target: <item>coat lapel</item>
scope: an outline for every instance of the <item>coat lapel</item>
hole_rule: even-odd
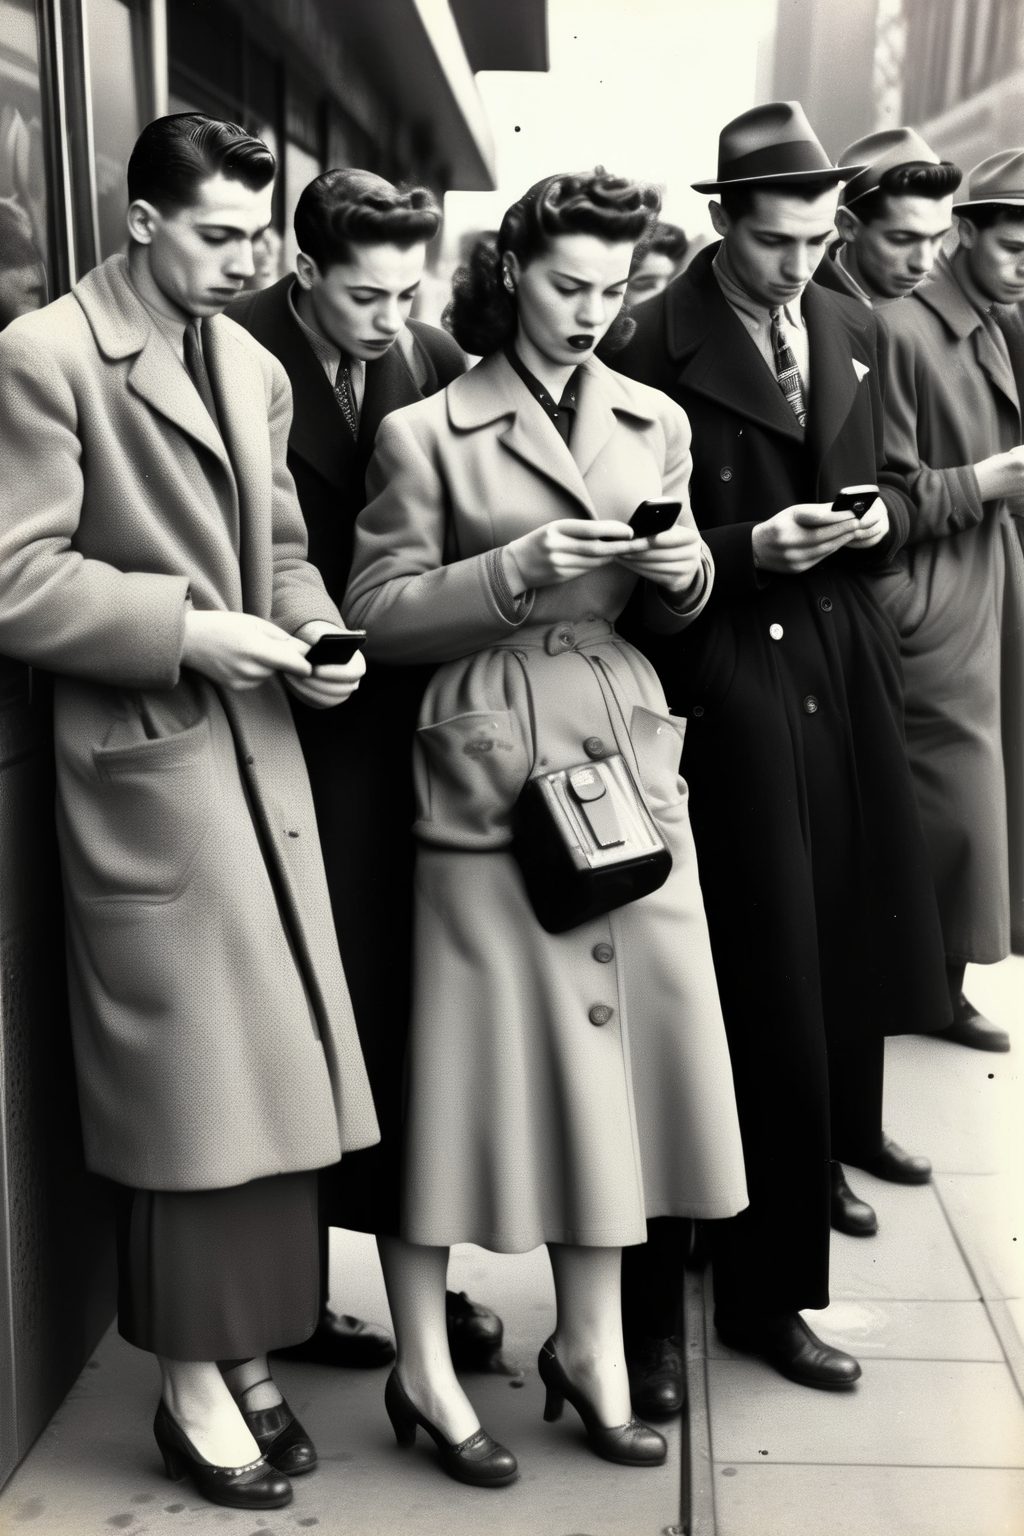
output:
[[[239,510],[238,550],[245,612],[268,616],[272,608],[271,571],[265,553],[273,546],[272,499],[273,468],[267,424],[267,403],[263,373],[236,334],[231,322],[218,315],[204,324],[204,352],[217,406],[223,438],[236,481]]]
[[[994,388],[1004,395],[1019,416],[1021,404],[1014,375],[1008,357],[993,339],[978,312],[957,280],[954,268],[944,254],[939,259],[932,271],[914,292],[914,298],[924,303],[939,315],[949,330],[961,341],[971,337],[977,362]],[[994,324],[1000,325],[998,309],[993,314]],[[1000,326],[1005,336],[1007,327]]]
[[[837,438],[852,409],[861,382],[852,362],[850,334],[836,310],[834,302],[822,287],[811,283],[805,289],[802,302],[804,316],[808,331],[810,370],[810,392],[807,429],[809,442],[815,462],[820,465]]]
[[[365,460],[371,455],[377,431],[383,419],[392,412],[421,399],[422,393],[411,373],[403,353],[396,342],[382,357],[367,364],[365,389],[359,424],[359,445]]]

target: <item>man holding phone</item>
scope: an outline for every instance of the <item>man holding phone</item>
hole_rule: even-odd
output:
[[[884,1034],[935,1028],[948,1020],[937,910],[904,747],[898,652],[867,577],[890,560],[907,534],[909,507],[905,484],[882,465],[881,355],[875,319],[865,308],[808,282],[832,235],[839,184],[858,168],[832,166],[797,103],[774,103],[748,112],[722,130],[718,178],[696,188],[717,194],[710,211],[722,243],[700,253],[685,274],[639,312],[636,335],[612,366],[665,391],[686,408],[693,430],[692,510],[717,567],[715,586],[706,613],[680,637],[654,641],[638,627],[629,637],[653,659],[673,709],[689,717],[683,764],[734,1071],[751,1208],[712,1232],[717,1327],[724,1343],[763,1355],[788,1377],[813,1387],[848,1387],[861,1373],[855,1360],[817,1339],[798,1314],[828,1305],[829,1225],[865,1237],[878,1229],[874,1214],[848,1187],[840,1159],[897,1182],[924,1183],[931,1169],[882,1135]],[[664,1383],[670,1300],[681,1289],[682,1244],[663,1223],[651,1223],[650,1242],[624,1256],[624,1312],[638,1385]]]

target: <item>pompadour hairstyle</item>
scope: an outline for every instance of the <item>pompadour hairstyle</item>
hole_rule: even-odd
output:
[[[167,215],[192,204],[200,184],[218,174],[241,182],[252,191],[262,190],[272,181],[276,167],[275,158],[265,143],[233,122],[212,118],[200,113],[179,113],[157,119],[146,126],[137,140],[127,166],[128,200],[144,199]]]
[[[294,226],[299,249],[314,261],[321,272],[333,265],[350,261],[352,246],[392,244],[404,249],[433,239],[441,225],[441,212],[432,193],[424,187],[397,187],[373,173],[358,169],[332,169],[315,178],[302,192],[295,211]]]
[[[955,192],[962,181],[962,170],[950,161],[943,161],[938,164],[926,162],[912,162],[890,167],[882,173],[877,187],[847,205],[862,223],[869,223],[885,216],[887,197],[916,196],[937,201]]]
[[[517,333],[517,298],[503,286],[503,257],[511,252],[524,268],[560,235],[586,233],[612,243],[641,241],[654,224],[662,202],[656,187],[616,177],[598,167],[591,173],[563,174],[542,179],[504,213],[496,244],[492,236],[482,236],[473,248],[468,263],[457,270],[453,282],[453,294],[442,321],[465,351],[485,357],[501,349]],[[602,342],[602,352],[616,350],[627,342],[636,324],[620,312]]]

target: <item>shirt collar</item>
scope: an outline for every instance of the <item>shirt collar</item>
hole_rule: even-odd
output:
[[[574,411],[577,407],[580,378],[580,368],[576,368],[567,381],[557,405],[543,384],[536,378],[523,361],[516,350],[514,344],[510,342],[505,348],[505,355],[513,368],[552,420],[557,418],[559,411]]]
[[[852,272],[845,258],[847,243],[843,242],[836,253],[835,264],[840,268],[843,278],[857,299],[869,308],[874,308],[874,301],[859,282]],[[829,259],[826,253],[824,260]]]
[[[729,260],[725,241],[723,241],[713,260],[713,270],[724,297],[734,308],[741,311],[767,330],[770,326],[772,310],[759,301],[751,297],[738,281]],[[801,309],[803,291],[796,299],[779,307],[784,318],[790,325],[804,327]]]
[[[287,292],[287,301],[291,314],[321,365],[328,369],[332,380],[336,377],[339,368],[343,365],[348,365],[348,360],[337,345],[307,325],[299,313],[295,301],[295,292],[297,283],[294,279]]]
[[[939,258],[939,262],[946,261],[955,279],[971,306],[984,318],[988,318],[992,314],[994,302],[981,292],[971,276],[966,256],[962,248],[958,247],[951,258],[947,258],[944,253]]]

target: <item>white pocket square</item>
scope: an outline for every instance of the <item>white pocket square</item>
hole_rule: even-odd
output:
[[[869,366],[856,359],[852,359],[852,365],[857,376],[858,383],[862,381],[871,371]]]

